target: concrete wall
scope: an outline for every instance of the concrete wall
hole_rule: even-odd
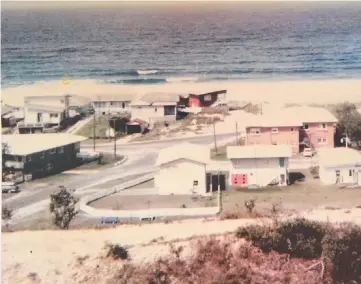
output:
[[[178,160],[161,166],[154,179],[155,181],[155,187],[158,189],[158,193],[162,195],[176,194],[177,195],[189,195],[193,193],[193,191],[197,194],[206,195],[206,168],[205,164],[183,159],[184,160]],[[198,181],[198,186],[193,186],[193,181]]]
[[[245,186],[245,187],[253,185],[261,187],[267,186],[270,182],[276,178],[280,180],[282,173],[287,179],[288,158],[285,158],[284,168],[281,168],[279,162],[279,158],[271,158],[267,159],[265,158],[263,159],[232,159],[230,165],[230,171],[229,184],[233,186],[232,177],[233,174],[247,174],[248,184],[242,185],[236,185],[239,186]],[[284,186],[287,185],[285,182]]]
[[[307,123],[308,127],[308,129],[303,130],[303,135],[305,135],[310,141],[312,146],[317,149],[318,148],[334,148],[334,134],[335,132],[334,123],[325,123],[326,125],[326,129],[320,128],[320,123]],[[324,143],[324,139],[326,139],[326,143]]]
[[[259,127],[252,127],[246,129],[246,136],[247,134],[246,143],[249,145],[256,144],[269,145],[276,144],[281,145],[283,144],[292,146],[292,150],[293,154],[297,154],[299,151],[299,127],[274,127],[279,131],[276,133],[272,132],[272,127],[264,127],[260,128],[260,135],[252,134],[252,129]]]

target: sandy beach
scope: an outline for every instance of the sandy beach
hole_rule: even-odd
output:
[[[361,102],[361,79],[328,79],[326,80],[320,80],[258,81],[254,80],[250,81],[223,81],[200,83],[178,82],[155,85],[129,85],[101,84],[94,80],[83,80],[55,81],[39,82],[32,85],[26,85],[7,88],[2,90],[2,97],[3,103],[16,106],[22,106],[24,96],[34,96],[72,94],[93,98],[104,95],[111,95],[132,94],[136,97],[149,92],[165,92],[185,94],[193,93],[199,93],[223,89],[227,89],[228,93],[227,100],[258,102],[266,102],[280,104],[288,103],[319,104],[330,104],[344,101],[348,101],[356,103]]]

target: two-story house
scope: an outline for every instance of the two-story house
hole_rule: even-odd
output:
[[[92,100],[91,104],[96,114],[105,115],[115,115],[119,114],[128,113],[130,112],[130,103],[133,99],[135,95],[129,94],[121,94],[117,95],[102,95]]]
[[[151,126],[158,122],[171,121],[175,121],[177,117],[177,105],[180,98],[178,94],[162,93],[148,93],[135,100],[130,103],[131,109],[131,115],[132,119],[140,119],[146,121]]]
[[[25,134],[21,135],[17,134],[13,135],[2,135],[2,142],[7,145],[8,150],[4,156],[5,162],[5,166],[15,172],[20,172],[25,176],[30,176],[33,178],[44,176],[48,174],[59,172],[68,169],[77,165],[77,155],[80,151],[80,142],[86,140],[86,137],[63,133],[56,134]]]
[[[288,183],[288,161],[292,154],[292,148],[288,145],[249,145],[245,146],[227,146],[227,157],[230,161],[230,165],[229,184],[233,186],[246,187],[264,187],[270,185],[286,186]]]
[[[313,107],[303,106],[301,107],[292,107],[286,108],[281,111],[283,116],[288,119],[291,117],[296,117],[301,120],[302,124],[300,131],[300,145],[304,147],[309,147],[314,149],[323,148],[334,148],[334,138],[336,129],[336,125],[338,121],[332,113],[326,109],[321,107]]]
[[[301,121],[294,117],[288,117],[286,120],[282,115],[276,114],[269,114],[267,115],[261,115],[250,117],[249,121],[246,122],[246,145],[254,145],[258,144],[263,145],[289,145],[292,149],[292,153],[295,154],[299,153],[299,142],[300,128],[302,125]]]

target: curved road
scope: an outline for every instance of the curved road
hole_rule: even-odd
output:
[[[101,183],[121,178],[125,180],[129,177],[135,174],[147,173],[151,171],[155,170],[155,163],[159,150],[182,142],[189,142],[206,145],[213,143],[213,135],[203,136],[170,140],[143,142],[128,144],[117,143],[117,153],[128,157],[127,161],[120,165],[104,169],[90,175],[73,175],[69,176],[65,173],[59,174],[64,176],[64,180],[53,185],[40,187],[34,183],[33,187],[30,182],[26,185],[27,189],[18,194],[3,201],[3,204],[16,211],[23,217],[34,214],[41,210],[49,199],[49,195],[57,191],[60,185],[66,186],[70,189],[74,189],[76,193],[83,195],[87,194],[87,189]],[[96,151],[101,152],[113,152],[114,144],[111,142],[96,145]],[[221,141],[235,136],[235,134],[224,134],[217,136],[217,141]],[[88,143],[82,143],[81,147],[84,151],[93,149],[93,145]]]

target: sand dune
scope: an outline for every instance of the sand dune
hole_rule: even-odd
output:
[[[7,88],[2,90],[2,99],[5,103],[19,106],[23,105],[23,96],[46,95],[76,94],[92,98],[103,95],[120,95],[123,93],[133,93],[135,97],[148,92],[170,92],[187,94],[193,92],[204,92],[224,89],[228,89],[228,100],[243,100],[255,102],[266,101],[272,103],[334,103],[342,101],[361,102],[361,79],[336,79],[334,80],[311,80],[305,81],[301,80],[293,81],[259,81],[215,82],[193,83],[177,82],[160,85],[124,85],[102,84],[94,80],[75,80],[67,82],[57,81],[39,82],[32,85],[27,85]]]

